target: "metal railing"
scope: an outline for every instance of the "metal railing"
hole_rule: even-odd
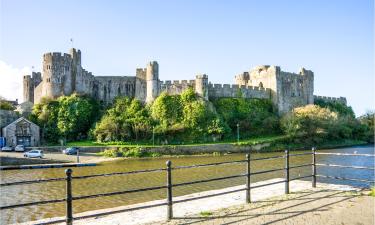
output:
[[[316,187],[316,177],[322,177],[336,179],[367,182],[374,182],[374,181],[358,179],[329,176],[317,174],[317,166],[327,166],[343,168],[375,170],[371,167],[348,166],[329,164],[322,164],[316,163],[316,155],[331,155],[354,156],[374,157],[374,155],[366,154],[321,153],[317,153],[314,147],[311,152],[304,153],[290,154],[288,149],[283,155],[263,158],[251,158],[249,153],[246,156],[246,160],[242,160],[204,164],[172,167],[172,161],[166,161],[166,168],[150,169],[124,172],[120,172],[101,174],[97,174],[72,177],[72,169],[65,170],[66,177],[62,178],[31,180],[13,182],[0,184],[0,187],[4,186],[23,185],[37,183],[64,181],[66,182],[66,197],[62,199],[47,200],[27,203],[17,204],[5,206],[0,206],[0,210],[10,209],[43,204],[66,202],[66,219],[54,221],[50,223],[60,223],[65,221],[68,225],[72,224],[74,219],[81,219],[111,214],[115,213],[155,207],[167,205],[167,220],[173,219],[173,204],[222,195],[241,191],[245,191],[246,197],[246,203],[251,203],[251,189],[254,189],[281,183],[285,183],[285,194],[289,194],[290,190],[290,181],[312,177],[312,187]],[[87,179],[97,177],[104,177],[144,173],[162,172],[160,171],[166,171],[166,185],[143,188],[113,192],[79,196],[72,196],[72,180]],[[166,203],[157,204],[119,210],[111,212],[98,213],[90,215],[73,218],[73,204],[74,200],[78,200],[101,197],[125,194],[155,190],[166,189]],[[246,176],[246,184],[244,188],[223,192],[185,199],[177,200],[174,201],[172,195],[174,187],[189,185],[208,182],[238,178]],[[246,173],[222,177],[213,178],[173,184],[172,179],[172,174],[173,170],[188,169],[193,168],[225,165],[228,164],[245,164]],[[251,172],[251,161],[270,160],[272,159],[285,159],[285,166],[281,168],[266,170]],[[277,172],[284,171],[284,180],[253,186],[251,186],[251,177],[255,175]],[[306,176],[290,178],[290,170],[303,167],[308,167],[311,166],[312,174]],[[290,166],[290,157],[306,156],[304,155],[312,155],[312,163]]]

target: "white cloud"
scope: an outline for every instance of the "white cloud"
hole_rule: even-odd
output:
[[[19,103],[23,102],[23,88],[22,90],[23,82],[23,75],[26,75],[31,74],[31,68],[27,67],[21,68],[17,68],[10,65],[5,62],[0,60],[0,96],[1,96],[7,99],[12,100],[18,99]]]

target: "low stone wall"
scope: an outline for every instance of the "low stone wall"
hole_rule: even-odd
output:
[[[146,147],[142,147],[142,150],[152,152],[163,154],[173,155],[184,154],[198,154],[218,152],[227,153],[236,153],[252,151],[258,151],[270,145],[268,142],[263,144],[259,144],[250,146],[240,146],[232,144],[210,144],[206,145],[178,146],[163,146],[151,147],[153,146]],[[88,147],[82,146],[84,147],[80,147],[80,151],[94,153],[101,152],[108,149],[113,150],[121,148],[121,146],[86,146]],[[65,147],[55,146],[50,146],[46,147],[39,147],[37,148],[48,152],[58,152],[66,148]]]

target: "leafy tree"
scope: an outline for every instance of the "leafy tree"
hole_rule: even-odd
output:
[[[235,98],[219,98],[212,101],[218,113],[223,119],[225,123],[229,126],[231,130],[233,135],[235,135],[237,128],[237,124],[239,124],[240,131],[241,137],[245,137],[271,134],[280,133],[279,123],[279,119],[276,111],[270,100],[264,99],[257,99]]]
[[[15,107],[10,103],[4,99],[0,99],[0,109],[5,110],[15,110]]]
[[[164,127],[168,127],[170,125],[178,123],[182,121],[182,109],[183,107],[181,101],[181,96],[179,95],[168,95],[165,91],[158,96],[158,97],[153,103],[151,107],[152,116],[160,125]]]
[[[120,97],[115,100],[113,105],[96,125],[93,133],[96,137],[98,141],[120,141],[132,139],[138,140],[140,138],[144,138],[148,137],[151,131],[152,123],[148,110],[142,104],[139,100],[134,99],[130,99],[127,97]]]
[[[42,98],[40,103],[34,105],[33,110],[31,114],[29,119],[40,126],[42,131],[42,136],[43,140],[53,143],[57,143],[59,138],[60,138],[60,132],[57,126],[58,120],[59,102],[50,98]]]
[[[76,94],[68,96],[63,96],[58,99],[59,103],[58,121],[57,125],[61,134],[65,137],[70,140],[74,140],[78,137],[84,136],[91,126],[94,121],[95,116],[97,112],[95,111],[93,106],[90,102],[88,98],[79,96]]]
[[[294,138],[297,142],[299,138],[299,140],[308,143],[316,143],[320,141],[325,137],[328,136],[329,131],[332,131],[332,127],[336,127],[338,116],[336,112],[333,112],[326,108],[322,108],[316,105],[307,105],[307,106],[296,108],[291,112],[287,114],[282,118],[281,123],[282,128],[289,137]]]
[[[315,100],[314,104],[324,108],[328,108],[331,111],[335,112],[339,114],[339,116],[348,116],[352,118],[355,118],[355,115],[353,110],[352,107],[346,105],[340,102],[334,102],[326,101],[322,99],[319,99]]]

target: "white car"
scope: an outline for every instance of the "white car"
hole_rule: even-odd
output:
[[[15,151],[18,152],[24,152],[25,150],[25,146],[23,145],[18,145],[15,147]]]
[[[24,153],[24,157],[31,158],[43,158],[44,156],[43,151],[41,150],[32,150]]]
[[[5,146],[1,148],[1,151],[13,151],[13,148],[9,146]]]

